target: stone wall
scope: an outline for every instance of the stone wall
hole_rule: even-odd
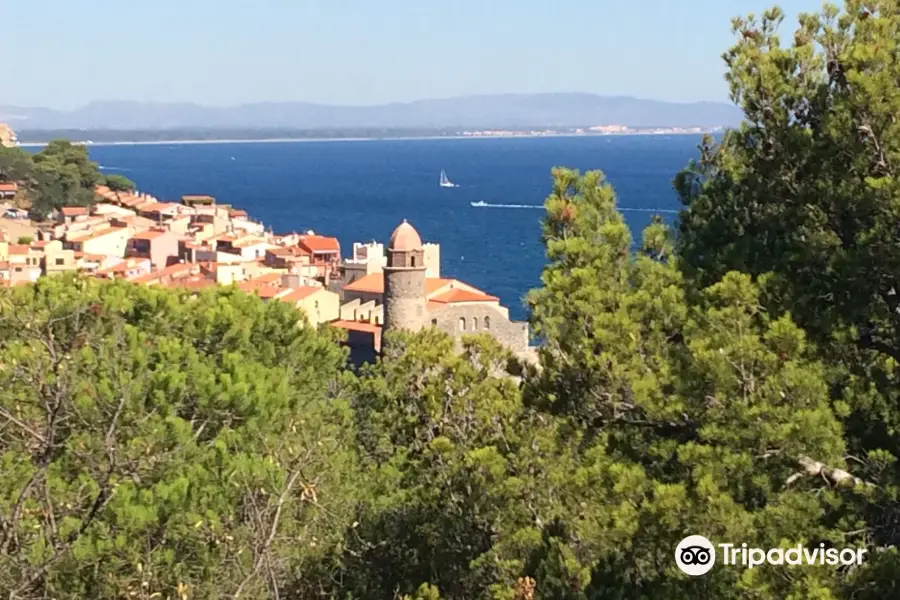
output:
[[[528,350],[528,323],[522,322],[510,321],[506,315],[495,305],[487,303],[467,303],[463,304],[454,304],[430,313],[431,324],[452,336],[458,339],[467,334],[488,333],[504,346],[513,352],[518,354]],[[461,328],[464,321],[465,329]]]
[[[402,269],[386,268],[384,280],[385,289],[384,298],[384,323],[385,329],[405,329],[413,331],[421,329],[426,322],[425,273],[424,268],[408,269]]]

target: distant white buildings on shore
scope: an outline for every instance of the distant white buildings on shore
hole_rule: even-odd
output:
[[[459,136],[469,138],[504,137],[535,137],[581,135],[676,135],[712,133],[722,131],[722,127],[709,128],[705,127],[633,127],[616,124],[610,125],[598,125],[585,128],[579,128],[560,130],[551,129],[537,130],[517,130],[495,129],[465,131],[459,132]]]

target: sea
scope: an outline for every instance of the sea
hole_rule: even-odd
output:
[[[441,244],[442,276],[457,278],[499,297],[514,320],[528,317],[523,298],[530,289],[538,286],[546,259],[540,239],[543,203],[552,188],[551,167],[603,170],[617,193],[619,207],[637,239],[655,213],[673,222],[680,206],[671,181],[698,153],[699,135],[635,135],[631,136],[539,137],[472,139],[432,139],[122,145],[92,145],[89,152],[106,174],[121,173],[137,183],[140,190],[164,200],[176,201],[184,194],[211,194],[220,202],[244,209],[278,233],[313,231],[339,238],[344,256],[351,255],[353,242],[385,241],[404,218],[416,227],[424,240]],[[458,188],[443,188],[438,185],[442,168]]]

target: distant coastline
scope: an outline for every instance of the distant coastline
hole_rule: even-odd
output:
[[[145,139],[149,136],[167,132],[142,132],[131,136],[123,135],[121,139],[95,139],[109,136],[110,131],[79,131],[77,136],[71,131],[24,131],[19,134],[19,146],[24,147],[41,147],[57,137],[69,139],[74,143],[95,146],[232,144],[263,143],[342,142],[423,140],[454,139],[501,139],[522,138],[597,137],[699,135],[721,132],[722,128],[627,128],[616,126],[605,126],[613,128],[607,131],[499,130],[487,130],[446,133],[419,133],[351,136],[333,135],[312,136],[308,135],[261,137],[244,136],[214,137],[178,137],[176,132],[171,132],[173,136],[160,139]]]

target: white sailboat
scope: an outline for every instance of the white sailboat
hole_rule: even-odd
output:
[[[441,169],[440,180],[440,187],[454,188],[459,186],[451,182],[448,178],[445,171]]]

